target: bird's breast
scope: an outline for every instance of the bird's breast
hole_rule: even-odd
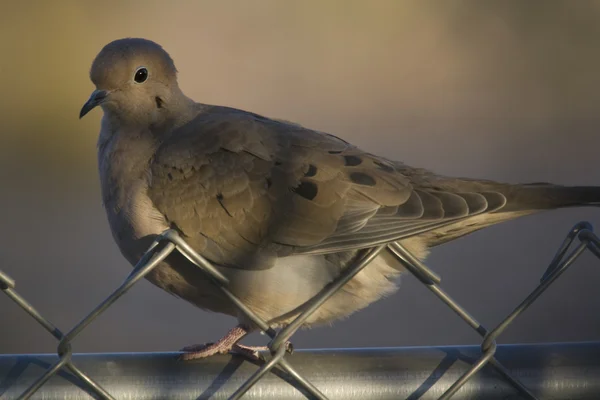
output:
[[[157,235],[170,227],[164,216],[154,205],[147,193],[150,180],[149,161],[153,153],[152,149],[139,142],[133,143],[116,135],[99,147],[98,159],[102,198],[107,217],[112,234],[123,255],[134,265]]]

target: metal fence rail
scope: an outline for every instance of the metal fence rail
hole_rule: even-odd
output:
[[[72,381],[96,397],[104,399],[114,399],[110,390],[104,389],[112,382],[98,382],[90,377],[91,369],[81,369],[75,365],[70,342],[97,317],[172,252],[179,251],[211,277],[222,292],[262,330],[272,338],[270,343],[271,357],[243,381],[228,399],[239,399],[245,394],[255,393],[258,388],[252,388],[262,379],[272,379],[267,377],[269,371],[285,374],[288,383],[300,389],[307,398],[328,399],[326,395],[311,382],[328,381],[337,374],[334,369],[325,369],[327,376],[311,376],[310,371],[299,372],[287,362],[285,343],[314,311],[354,276],[382,251],[390,251],[413,274],[470,326],[482,336],[481,353],[469,358],[470,364],[438,398],[447,399],[476,383],[474,376],[487,365],[491,366],[502,378],[514,388],[513,395],[519,393],[523,398],[536,399],[530,390],[531,386],[523,383],[515,373],[501,363],[496,354],[498,347],[495,340],[515,318],[527,308],[587,249],[600,258],[600,241],[588,222],[580,222],[572,228],[541,279],[540,283],[523,302],[494,329],[489,331],[439,287],[441,279],[399,244],[395,243],[365,250],[359,260],[313,298],[309,307],[288,326],[277,332],[259,318],[227,289],[227,280],[208,261],[198,254],[174,231],[168,230],[158,237],[127,278],[116,290],[65,335],[35,310],[32,306],[15,291],[14,281],[0,271],[0,289],[34,318],[59,341],[57,352],[59,357],[34,381],[24,390],[18,399],[28,399],[54,376],[67,370],[73,375]],[[408,398],[420,398],[417,390],[408,394]],[[577,238],[580,242],[570,251]]]
[[[353,349],[302,351],[293,354],[290,359],[301,374],[320,388],[330,400],[436,399],[470,368],[473,361],[482,356],[479,346],[460,347],[436,347]],[[110,354],[74,355],[71,360],[95,378],[109,392],[116,398],[141,400],[158,399],[227,399],[256,370],[256,366],[243,360],[238,356],[217,356],[206,359],[183,363],[177,360],[178,353],[139,353],[135,354]],[[498,346],[496,357],[511,373],[541,397],[555,399],[598,399],[600,395],[600,342],[594,343],[527,345],[508,345]],[[0,398],[13,400],[50,365],[57,361],[57,355],[28,355],[24,356],[0,356]],[[514,388],[490,367],[486,367],[454,395],[453,400],[466,399],[516,399]],[[245,399],[306,399],[301,388],[286,374],[277,368],[246,393]],[[84,400],[90,397],[71,375],[62,372],[47,382],[33,397],[49,400]]]

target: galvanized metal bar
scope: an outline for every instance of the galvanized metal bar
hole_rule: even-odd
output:
[[[392,399],[429,400],[439,398],[482,354],[479,346],[447,347],[428,347],[299,351],[285,358],[293,362],[301,375],[316,383],[330,400],[376,400]],[[74,354],[71,359],[118,399],[142,400],[157,399],[203,399],[220,400],[229,398],[256,370],[255,365],[237,356],[218,356],[192,362],[178,362],[179,353],[128,353],[124,354]],[[552,398],[590,400],[600,398],[600,342],[533,345],[499,345],[495,356],[514,375],[542,399]],[[57,355],[0,355],[0,399],[13,400],[47,367],[58,360]],[[477,375],[465,383],[454,396],[453,400],[476,399],[519,399],[512,386],[489,366],[485,366]],[[307,399],[307,394],[286,373],[276,367],[247,392],[244,399]],[[58,400],[89,400],[89,395],[76,386],[77,380],[63,369],[34,395],[33,399]]]
[[[196,252],[174,230],[168,230],[159,235],[122,285],[74,327],[65,336],[14,291],[14,281],[0,271],[0,288],[31,315],[60,341],[58,348],[59,359],[49,366],[42,375],[35,379],[18,399],[28,399],[41,387],[56,378],[56,374],[68,374],[84,390],[104,399],[114,399],[110,394],[73,364],[70,342],[98,316],[172,252],[176,249],[211,277],[223,293],[251,320],[272,338],[269,344],[272,354],[271,359],[243,381],[231,395],[231,400],[236,400],[245,395],[251,395],[255,390],[255,386],[271,376],[268,372],[285,377],[285,381],[308,397],[323,400],[331,397],[322,392],[313,385],[310,377],[293,369],[285,357],[285,343],[306,319],[324,302],[333,295],[384,249],[385,245],[363,251],[362,257],[312,299],[304,311],[289,325],[277,333],[227,289],[228,280],[213,265]],[[494,339],[554,281],[567,269],[586,248],[600,258],[600,239],[593,234],[591,224],[581,221],[571,231],[559,249],[537,288],[497,327],[489,334],[483,326],[439,287],[440,278],[398,243],[387,244],[388,248],[405,266],[413,274],[478,333],[485,337],[480,349],[482,355],[469,361],[470,365],[442,394],[440,399],[447,399],[461,393],[465,387],[480,379],[481,373],[474,377],[478,371],[486,369],[486,365],[494,366],[499,374],[528,398],[535,399],[535,395],[522,384],[512,371],[495,358],[497,347]],[[582,242],[577,249],[566,255],[576,237]],[[69,369],[75,378],[64,370]],[[2,386],[0,381],[0,395],[2,395]]]
[[[448,400],[459,390],[461,386],[483,367],[483,365],[489,362],[494,366],[522,392],[531,398],[536,398],[529,390],[517,380],[513,378],[493,356],[496,350],[496,338],[544,292],[562,274],[566,271],[587,248],[600,257],[595,251],[600,240],[592,231],[593,227],[587,222],[583,221],[575,225],[569,232],[540,280],[540,284],[496,327],[486,335],[481,345],[484,355],[440,397],[440,400]],[[576,237],[582,243],[575,249],[568,253]]]
[[[66,350],[66,345],[71,341],[86,327],[109,307],[129,290],[134,284],[145,276],[172,252],[176,248],[174,244],[168,243],[159,251],[153,254],[147,262],[139,263],[135,273],[131,275],[109,296],[103,301],[63,337],[58,346],[58,353],[60,354]]]
[[[39,377],[27,388],[19,395],[19,400],[27,400],[55,374],[64,366],[65,366],[82,381],[86,383],[91,391],[102,398],[109,399],[113,399],[106,391],[89,377],[70,362],[71,348],[68,346],[66,356],[61,358],[56,364],[51,367],[43,374]],[[0,289],[12,300],[23,309],[50,333],[57,339],[60,340],[64,337],[63,333],[53,324],[39,313],[29,302],[16,292],[14,280],[0,270]]]
[[[441,277],[423,263],[398,242],[394,242],[389,244],[388,245],[388,249],[395,255],[402,258],[404,260],[404,264],[415,277],[425,284],[441,284]]]
[[[555,255],[540,280],[540,282],[544,281],[550,274],[554,272],[560,262],[564,257],[574,241],[579,235],[582,230],[593,231],[593,227],[589,222],[585,221],[581,221],[574,225],[569,232],[559,247]]]
[[[283,358],[285,354],[285,346],[280,346],[277,350],[273,357],[258,370],[251,375],[233,394],[228,400],[239,400],[243,396],[256,384],[263,378],[267,375],[268,372],[280,362]],[[325,396],[321,392],[317,390],[315,397],[319,400],[327,400]]]
[[[442,280],[417,259],[404,247],[398,243],[387,246],[391,252],[405,267],[410,272],[419,280],[447,306],[480,335],[485,339],[488,332],[486,328],[480,323],[465,309],[438,286]],[[537,400],[535,397],[524,384],[510,374],[503,365],[494,358],[494,353],[496,349],[496,343],[494,340],[490,346],[482,349],[484,353],[480,359],[473,363],[472,367],[463,374],[440,398],[440,400],[447,400],[482,368],[489,362],[510,383],[526,398],[533,400]]]

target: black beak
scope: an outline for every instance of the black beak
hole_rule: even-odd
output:
[[[91,95],[87,102],[83,106],[80,112],[79,117],[80,119],[84,116],[95,107],[99,105],[105,101],[109,93],[104,90],[95,90]]]

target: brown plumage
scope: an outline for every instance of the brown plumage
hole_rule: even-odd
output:
[[[98,104],[104,111],[98,153],[103,199],[114,238],[127,259],[134,264],[157,234],[174,227],[194,249],[218,266],[219,270],[230,279],[230,290],[269,323],[282,326],[300,311],[305,303],[353,261],[358,250],[398,240],[422,259],[429,248],[490,225],[543,210],[569,206],[596,205],[600,200],[599,187],[566,187],[549,184],[512,185],[489,181],[449,178],[368,153],[332,135],[236,109],[196,103],[185,96],[178,87],[174,63],[159,45],[142,39],[124,39],[107,44],[94,61],[90,75],[97,88],[81,111],[82,116]],[[321,307],[306,324],[324,323],[346,316],[397,289],[393,279],[402,271],[395,259],[385,252]],[[249,324],[196,267],[179,255],[172,255],[148,276],[154,284],[202,308],[235,316],[243,326]],[[201,357],[231,348],[230,339],[198,353]]]

